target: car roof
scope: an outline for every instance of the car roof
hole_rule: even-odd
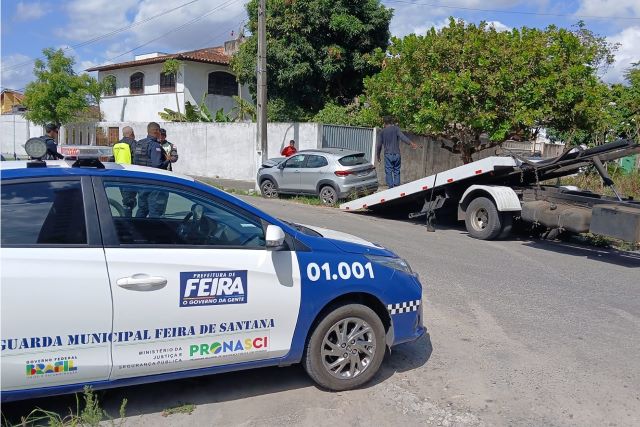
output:
[[[24,178],[39,176],[89,175],[95,175],[107,173],[113,171],[117,175],[130,175],[143,174],[153,178],[170,177],[194,182],[193,178],[188,176],[179,174],[161,169],[135,165],[120,164],[112,162],[102,162],[104,169],[100,169],[86,166],[72,167],[76,160],[48,160],[45,167],[27,167],[28,161],[10,161],[0,162],[0,169],[3,173],[3,177]]]
[[[348,149],[338,148],[324,148],[320,149],[311,149],[301,150],[297,153],[306,154],[313,154],[315,153],[320,154],[324,154],[333,155],[338,157],[342,157],[351,155],[364,154],[363,152]]]

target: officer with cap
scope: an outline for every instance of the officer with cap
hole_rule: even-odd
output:
[[[65,157],[57,151],[57,144],[55,138],[57,138],[59,131],[58,125],[51,123],[45,125],[45,134],[41,138],[46,144],[47,150],[44,160],[53,160],[62,159]]]
[[[136,142],[133,147],[133,164],[162,169],[166,169],[171,160],[164,160],[164,151],[158,140],[160,136],[160,127],[158,123],[154,122],[150,122],[147,126],[147,137]],[[161,217],[164,213],[169,192],[157,190],[145,190],[138,192],[138,210],[135,217],[144,218],[148,216],[153,217]]]

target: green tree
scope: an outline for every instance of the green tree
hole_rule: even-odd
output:
[[[267,0],[267,64],[269,108],[269,118],[282,121],[306,119],[314,115],[328,102],[345,105],[362,92],[362,78],[380,70],[378,66],[370,61],[376,48],[386,48],[389,37],[389,24],[393,11],[386,8],[377,0]],[[258,0],[251,0],[247,5],[249,20],[247,27],[253,36],[248,37],[232,60],[232,66],[240,82],[249,84],[252,94],[256,94],[257,10]]]
[[[423,37],[413,34],[400,39],[394,37],[386,52],[379,52],[378,60],[384,65],[381,72],[365,80],[366,94],[373,110],[379,115],[391,115],[405,128],[417,133],[442,136],[447,142],[443,147],[460,154],[464,162],[470,162],[475,151],[500,144],[508,139],[531,138],[538,128],[544,127],[561,132],[570,140],[580,131],[589,132],[595,128],[605,102],[606,86],[598,79],[597,70],[612,62],[612,47],[579,24],[573,31],[550,26],[544,30],[528,28],[515,29],[509,32],[499,32],[484,22],[476,25],[450,19],[449,25],[439,30],[432,28]]]
[[[27,118],[37,124],[54,123],[59,125],[71,122],[78,115],[86,112],[90,105],[99,105],[104,88],[102,84],[87,74],[78,75],[73,71],[74,59],[64,55],[62,49],[55,50],[51,48],[43,49],[44,61],[40,60],[35,61],[34,73],[36,80],[28,84],[25,91],[24,103],[27,108]]]
[[[177,111],[178,114],[180,114],[180,108],[178,95],[177,88],[177,83],[181,68],[182,65],[181,62],[173,58],[166,60],[163,64],[162,69],[162,73],[168,75],[173,75],[176,83],[175,96]]]
[[[633,139],[637,141],[640,140],[640,63],[635,63],[625,74],[627,85],[617,84],[612,86],[611,90],[612,94],[609,105],[612,110],[614,119],[612,123],[614,130],[614,135],[619,137]]]

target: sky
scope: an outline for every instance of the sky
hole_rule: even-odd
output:
[[[0,85],[4,88],[23,90],[26,84],[33,79],[33,60],[41,56],[42,49],[47,47],[62,48],[76,59],[76,71],[81,72],[93,66],[130,60],[137,54],[156,52],[171,53],[219,45],[237,35],[246,21],[245,0],[1,0]],[[386,6],[395,9],[390,28],[392,35],[401,36],[411,33],[423,33],[432,26],[443,27],[450,16],[472,22],[489,21],[500,31],[525,26],[543,28],[551,24],[568,28],[582,19],[589,29],[619,45],[615,63],[602,73],[603,80],[610,83],[623,82],[625,70],[634,62],[640,62],[640,0],[451,0],[382,0]]]

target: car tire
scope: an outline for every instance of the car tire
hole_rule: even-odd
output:
[[[502,216],[493,201],[485,197],[478,197],[470,202],[466,210],[465,222],[466,228],[470,236],[482,240],[491,240],[496,238],[500,233],[502,229]]]
[[[338,195],[335,189],[330,185],[325,185],[320,188],[318,195],[323,204],[330,206],[335,205],[338,201]]]
[[[350,304],[336,308],[321,320],[314,329],[306,346],[303,362],[306,372],[319,386],[332,391],[340,391],[356,388],[367,382],[376,374],[380,367],[386,351],[385,332],[382,322],[376,313],[368,307],[358,304]],[[346,340],[340,335],[339,331],[346,331],[348,335]],[[355,333],[354,339],[349,337]]]
[[[276,184],[270,179],[264,179],[260,185],[260,188],[262,197],[271,199],[276,198],[278,198],[278,192]]]

